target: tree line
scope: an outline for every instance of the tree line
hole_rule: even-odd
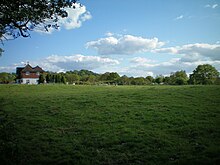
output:
[[[116,72],[107,72],[103,74],[98,74],[88,70],[80,70],[68,71],[64,73],[48,72],[44,72],[46,73],[40,75],[39,80],[39,84],[47,83],[51,84],[56,83],[63,84],[67,84],[90,85],[96,85],[94,84],[101,85],[151,85],[155,84],[176,85],[198,84],[207,85],[216,84],[220,84],[220,80],[219,73],[214,66],[207,64],[199,65],[193,72],[193,73],[188,76],[184,70],[177,71],[172,73],[168,76],[159,75],[155,77],[150,76],[144,77],[129,77],[125,75],[121,76]],[[15,83],[16,77],[16,73],[10,73],[2,72],[0,75],[0,83]]]
[[[40,78],[39,83],[57,83],[87,85],[92,85],[96,84],[103,85],[150,85],[154,84],[177,85],[198,84],[207,85],[216,84],[220,84],[220,80],[219,73],[216,69],[216,68],[211,65],[207,64],[203,64],[205,65],[199,65],[193,72],[193,73],[188,76],[184,70],[177,71],[172,73],[168,76],[159,75],[155,77],[155,78],[151,76],[143,77],[129,77],[125,75],[121,76],[116,72],[107,72],[103,74],[98,74],[88,70],[82,70],[78,71],[76,70],[72,71],[68,71],[65,73],[58,73],[48,72],[44,74],[40,75]]]

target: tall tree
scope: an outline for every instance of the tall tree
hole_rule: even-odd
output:
[[[172,85],[186,85],[188,80],[188,77],[185,71],[181,70],[182,71],[176,71],[178,72],[171,73],[169,80],[169,81],[168,83]]]
[[[43,24],[46,31],[50,28],[58,28],[58,24],[57,23],[60,18],[63,18],[68,16],[68,14],[65,9],[67,7],[71,7],[75,8],[74,5],[76,2],[76,0],[1,0],[0,3],[0,37],[4,37],[9,36],[16,38],[20,36],[24,37],[28,37],[30,36],[29,31],[33,30],[37,25],[42,24]]]
[[[155,81],[158,85],[159,84],[163,83],[164,78],[163,75],[158,75],[160,76],[156,76]]]
[[[61,79],[61,83],[66,84],[66,79],[64,75],[62,75]]]
[[[55,83],[61,83],[61,76],[62,78],[61,73],[60,75],[59,73],[55,75]]]
[[[148,84],[152,84],[154,82],[154,78],[152,76],[148,76],[147,75],[146,80]]]
[[[40,84],[45,82],[46,79],[44,74],[40,74],[38,83]]]
[[[219,77],[219,73],[216,69],[216,68],[209,64],[205,64],[203,65],[199,65],[193,72],[190,76],[189,82],[191,83],[189,84],[205,84],[203,85],[210,84],[214,84],[215,82]]]

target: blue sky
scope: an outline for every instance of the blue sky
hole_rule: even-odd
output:
[[[220,71],[220,0],[155,0],[139,0],[135,1],[131,0],[110,0],[81,0],[83,7],[68,11],[70,18],[59,21],[61,29],[57,30],[51,30],[48,34],[38,29],[32,32],[30,38],[21,38],[11,41],[5,41],[2,47],[5,51],[0,58],[0,71],[15,72],[16,66],[23,66],[27,61],[33,66],[38,65],[46,70],[60,72],[64,72],[70,70],[88,69],[98,73],[111,72],[117,72],[121,75],[125,75],[137,77],[150,75],[155,76],[161,74],[166,75],[179,70],[186,70],[187,73],[191,73],[199,64],[211,64]]]

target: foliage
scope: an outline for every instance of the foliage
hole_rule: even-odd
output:
[[[219,72],[216,69],[216,68],[209,64],[205,64],[203,65],[199,65],[193,72],[190,76],[189,82],[191,83],[189,84],[201,84],[205,85],[210,84],[214,84],[216,80],[217,80],[219,76]]]
[[[142,77],[138,77],[136,78],[132,78],[131,83],[133,85],[146,85],[146,80]]]
[[[171,73],[169,80],[169,84],[174,85],[186,85],[188,80],[188,76],[187,76],[186,72],[181,70],[182,71],[178,71],[174,73]]]
[[[112,73],[109,72],[107,72],[103,74],[100,76],[100,79],[101,81],[112,82],[116,81],[119,77],[120,78],[119,74],[115,72],[110,72]]]
[[[69,84],[78,83],[80,79],[80,76],[74,73],[66,73],[65,75],[66,79]]]
[[[154,78],[151,76],[147,76],[146,79],[149,83],[150,84],[152,84],[154,82]]]
[[[159,84],[163,83],[164,79],[164,76],[162,75],[158,75],[157,77],[156,75],[155,82],[155,83]]]
[[[39,78],[39,82],[37,83],[41,84],[45,83],[46,77],[45,79],[45,74],[40,74]]]
[[[154,78],[151,76],[147,76],[146,78],[142,77],[129,77],[125,75],[121,76],[118,73],[114,72],[107,72],[103,74],[98,74],[88,70],[81,70],[67,71],[66,73],[62,73],[46,72],[46,74],[41,76],[42,80],[40,80],[41,83],[46,81],[46,83],[55,83],[82,84],[86,85],[103,84],[108,85],[106,84],[113,85],[151,85],[157,83],[155,84],[176,85],[186,85],[189,83],[194,84],[213,84],[219,85],[220,83],[220,77],[217,77],[219,74],[215,68],[213,72],[213,70],[209,72],[205,73],[207,76],[208,80],[204,80],[204,83],[202,83],[195,79],[196,78],[200,80],[198,75],[195,75],[199,71],[194,71],[194,72],[190,77],[190,81],[185,71],[182,70],[178,71],[172,73],[168,76],[159,75]],[[9,83],[14,81],[14,78],[15,74],[10,74],[6,73],[2,72],[4,73],[0,73],[0,83]],[[9,74],[13,77],[11,79],[9,78]],[[202,72],[199,72],[201,78]],[[210,64],[209,67],[214,68]],[[6,81],[6,79],[8,80],[10,79],[10,81]],[[212,79],[210,76],[213,75]],[[200,68],[200,66],[197,67]]]
[[[116,82],[118,83],[116,84],[123,85],[130,85],[130,83],[131,85],[130,78],[125,75],[124,75],[119,78],[118,79]]]
[[[1,47],[0,50],[0,57],[4,51]]]
[[[0,92],[0,120],[1,124],[0,131],[0,159],[2,164],[115,164],[177,164],[181,165],[190,164],[219,164],[220,142],[220,86],[116,86],[82,86],[40,85],[35,86],[25,85],[0,85]]]
[[[69,16],[68,15],[68,14],[65,10],[66,7],[73,7],[76,2],[75,0],[24,0],[20,1],[14,0],[1,0],[0,3],[0,36],[6,37],[6,35],[9,36],[13,36],[11,37],[16,38],[20,36],[24,37],[28,37],[29,35],[29,31],[33,30],[36,26],[40,24],[44,24],[44,28],[48,31],[49,28],[58,28],[57,22],[60,18]],[[50,20],[50,23],[47,23],[47,20]]]
[[[62,75],[61,78],[61,83],[66,84],[66,79],[64,75]]]
[[[0,83],[8,84],[9,83],[14,83],[15,81],[16,75],[13,73],[9,73],[4,72],[0,73]]]

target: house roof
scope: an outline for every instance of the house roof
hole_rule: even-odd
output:
[[[44,70],[40,67],[37,65],[36,67],[32,68],[34,71],[40,72],[44,72]]]
[[[32,66],[28,64],[24,67],[17,67],[16,72],[18,74],[22,72],[44,72],[44,70],[40,67],[38,66],[34,67],[30,67]]]
[[[25,72],[29,72],[27,71],[32,72],[34,71],[32,67],[28,64],[20,71]]]
[[[37,78],[40,76],[36,74],[34,74],[38,72],[43,73],[44,71],[41,67],[37,66],[32,68],[31,65],[28,64],[24,67],[17,67],[16,70],[17,78]],[[27,75],[25,74],[26,72],[30,72],[31,73]]]

